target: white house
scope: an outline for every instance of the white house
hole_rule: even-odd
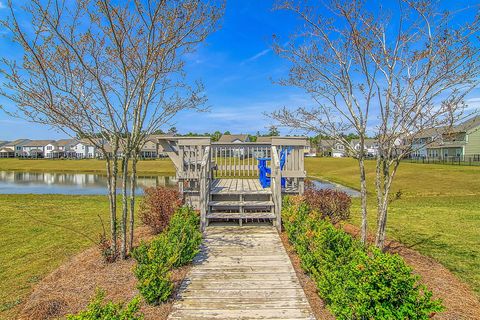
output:
[[[364,150],[368,158],[369,157],[376,157],[378,153],[378,143],[376,139],[372,139],[368,138],[364,140]],[[350,143],[353,148],[357,151],[361,150],[360,149],[360,140],[358,139],[352,139]]]
[[[26,139],[19,139],[3,144],[0,148],[0,157],[4,158],[8,158],[17,157],[21,155],[22,155],[22,146],[30,140]]]
[[[71,150],[75,153],[75,157],[80,159],[87,158],[94,158],[97,156],[96,153],[96,148],[87,140],[83,139],[74,144],[71,146]]]
[[[50,143],[45,146],[45,158],[69,158],[76,157],[76,152],[71,148],[79,142],[73,139],[61,139],[63,140],[54,141]]]
[[[310,141],[307,141],[306,145],[304,147],[304,156],[307,157],[315,157],[316,155],[316,149],[314,148],[312,148],[311,143]]]
[[[28,141],[22,144],[22,148],[20,156],[25,157],[39,158],[43,158],[45,153],[45,149],[46,145],[47,145],[54,142],[54,140],[28,140]]]

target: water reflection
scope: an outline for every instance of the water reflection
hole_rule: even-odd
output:
[[[0,171],[0,194],[107,194],[107,181],[106,176],[92,173],[62,173],[38,172]],[[142,175],[138,177],[138,185],[137,192],[141,193],[144,187],[165,186],[174,186],[177,184],[176,177],[151,175],[149,176]]]

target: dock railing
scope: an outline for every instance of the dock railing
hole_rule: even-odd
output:
[[[189,204],[200,210],[203,218],[208,212],[208,202],[210,198],[210,187],[212,179],[219,178],[227,179],[258,178],[259,174],[258,163],[260,158],[270,158],[267,164],[271,169],[271,189],[275,206],[276,220],[276,226],[281,227],[281,195],[286,193],[295,194],[302,194],[304,190],[304,180],[306,176],[304,165],[304,158],[306,138],[302,137],[272,137],[270,143],[264,142],[259,143],[255,142],[227,143],[211,142],[210,137],[162,137],[157,140],[176,167],[176,176],[179,182],[179,189]],[[202,225],[202,229],[206,226]]]
[[[258,158],[270,157],[270,144],[252,142],[238,143],[224,143],[212,142],[212,160],[214,164],[214,176],[218,178],[241,177],[245,178],[252,177],[258,177],[259,173],[258,168]]]

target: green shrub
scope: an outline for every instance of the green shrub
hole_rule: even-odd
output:
[[[143,243],[133,251],[132,255],[136,259],[137,263],[134,272],[138,280],[138,289],[142,295],[149,304],[155,304],[166,301],[171,295],[174,287],[170,278],[171,270],[184,265],[190,263],[198,252],[202,239],[202,234],[199,227],[199,218],[196,212],[189,207],[181,207],[175,213],[170,220],[169,224],[165,230],[149,243]]]
[[[200,250],[200,245],[202,241],[202,234],[199,227],[200,221],[198,214],[195,211],[188,207],[182,207],[176,212],[172,218],[167,232],[170,243],[175,246],[177,254],[178,252],[177,258],[173,263],[173,267],[179,267],[190,263]]]
[[[144,318],[142,314],[139,312],[140,306],[140,300],[137,296],[126,305],[122,303],[104,302],[105,292],[101,290],[97,290],[96,294],[85,310],[75,315],[67,315],[67,320],[140,320]]]
[[[424,286],[419,283],[419,277],[413,274],[411,269],[400,256],[384,253],[374,247],[366,247],[345,232],[336,228],[329,222],[319,219],[317,214],[297,198],[285,198],[282,212],[285,230],[301,261],[302,267],[309,273],[316,284],[320,295],[333,313],[339,319],[428,319],[431,315],[444,309],[440,300],[432,300],[432,293]]]
[[[155,304],[166,301],[170,296],[173,290],[173,284],[170,278],[171,270],[174,263],[178,258],[175,248],[170,242],[166,234],[163,233],[158,236],[149,244],[143,243],[133,251],[133,257],[137,260],[137,264],[134,269],[134,273],[138,280],[137,287],[144,298],[149,304]]]

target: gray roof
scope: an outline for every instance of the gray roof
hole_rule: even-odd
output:
[[[15,140],[5,144],[5,146],[21,146],[30,141],[31,140],[25,139],[19,139]]]
[[[13,152],[14,150],[11,148],[5,147],[1,147],[0,150],[1,153]]]
[[[455,132],[467,132],[480,126],[480,114],[469,119],[454,127],[452,131]]]
[[[262,143],[271,143],[272,139],[272,137],[270,136],[261,136],[257,137],[256,143],[257,142]]]
[[[77,140],[73,139],[62,139],[57,141],[56,141],[53,143],[57,146],[62,146],[73,145],[77,143]]]
[[[222,135],[219,140],[218,142],[229,143],[236,141],[234,140],[239,140],[243,142],[247,142],[248,140],[248,135],[246,134],[235,134],[233,135]]]
[[[40,146],[42,147],[47,145],[48,144],[55,142],[54,140],[30,140],[25,143],[23,143],[23,146],[32,147],[36,147]]]

